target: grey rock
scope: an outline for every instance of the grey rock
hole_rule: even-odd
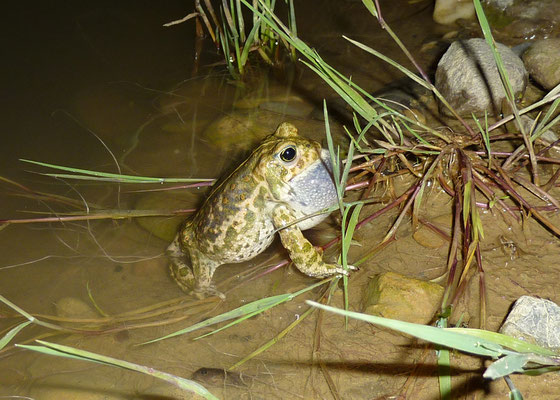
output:
[[[500,329],[501,333],[535,344],[554,350],[560,350],[560,306],[549,300],[528,296],[521,296],[515,303],[506,320]]]
[[[489,45],[482,39],[470,39],[463,41],[457,41],[453,43],[438,63],[435,82],[437,88],[457,112],[462,116],[469,116],[473,113],[478,116],[483,116],[485,111],[492,115],[499,115],[505,94],[499,74]],[[502,59],[515,95],[518,96],[524,92],[527,82],[527,72],[520,58],[507,46],[498,43],[497,47]],[[449,111],[440,104],[440,110],[445,114],[450,115]]]
[[[534,80],[546,89],[551,89],[560,83],[560,38],[548,39],[537,41],[527,50],[523,53],[523,60],[530,75]]]

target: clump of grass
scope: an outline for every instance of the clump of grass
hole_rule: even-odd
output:
[[[261,16],[257,13],[253,13],[249,25],[244,17],[242,4],[240,0],[222,0],[217,13],[210,0],[204,0],[204,7],[200,0],[195,0],[195,12],[188,15],[180,20],[171,22],[164,26],[171,26],[195,18],[198,38],[202,37],[204,26],[215,45],[222,53],[231,76],[236,79],[242,78],[246,74],[250,54],[255,51],[267,65],[274,65],[278,63],[281,57],[280,50],[282,46],[295,58],[295,48],[288,43],[279,39],[278,35],[266,24],[262,23]],[[293,33],[297,31],[293,0],[287,0],[289,26]],[[253,1],[255,9],[261,10],[265,7],[273,12],[276,5],[276,0],[265,0],[261,2]],[[196,60],[200,59],[198,53]]]

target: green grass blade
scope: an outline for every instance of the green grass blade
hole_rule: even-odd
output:
[[[340,182],[340,185],[342,192],[341,194],[344,194],[344,190],[345,190],[349,174],[350,169],[351,169],[354,152],[355,148],[354,143],[355,142],[351,141],[349,146],[347,155],[346,160],[342,174]]]
[[[289,29],[296,37],[297,35],[297,26],[296,21],[294,4],[293,0],[288,0],[289,6]],[[293,62],[294,61],[296,61],[296,51],[295,46],[291,45],[289,47]]]
[[[21,345],[17,344],[16,346],[45,354],[62,357],[92,362],[113,366],[138,372],[163,380],[180,388],[197,394],[209,400],[217,400],[218,398],[213,395],[199,383],[145,366],[83,350],[73,348],[68,346],[38,340],[36,341],[44,346],[26,345]]]
[[[164,336],[138,344],[143,345],[155,342],[191,332],[199,329],[236,318],[240,318],[233,323],[241,322],[243,320],[273,307],[284,302],[289,301],[302,294],[326,283],[332,280],[334,277],[329,277],[293,293],[288,293],[269,297],[257,300],[242,306],[188,327]],[[211,333],[217,332],[223,329],[219,329]]]
[[[451,400],[451,379],[450,356],[450,351],[446,348],[438,348],[437,352],[438,374],[439,385],[440,391],[440,395],[442,400]]]
[[[20,161],[54,169],[86,175],[92,176],[94,181],[95,177],[102,178],[112,178],[118,180],[118,182],[122,182],[125,180],[130,183],[175,183],[182,182],[184,183],[193,182],[212,181],[212,179],[198,179],[176,178],[164,178],[148,177],[128,175],[109,173],[63,166],[41,162],[25,159],[20,159]],[[73,179],[82,179],[82,176],[78,175],[78,177]],[[67,177],[72,177],[76,175],[68,175]],[[47,176],[51,174],[43,174]]]
[[[230,311],[208,319],[196,324],[164,336],[141,343],[141,345],[152,343],[187,333],[209,326],[223,322],[232,319],[242,317],[260,310],[261,311],[265,310],[281,302],[286,301],[290,298],[291,294],[283,294],[269,297],[255,301],[237,308]]]
[[[347,311],[310,301],[306,302],[316,307],[341,315],[347,316],[380,326],[398,331],[432,343],[459,350],[464,352],[481,356],[496,358],[508,352],[502,348],[499,344],[476,337],[461,333],[453,332],[448,329],[444,329],[385,318],[355,312]]]
[[[330,126],[328,112],[327,107],[325,99],[323,102],[324,116],[325,127],[325,131],[327,142],[327,146],[329,153],[331,161],[333,177],[337,193],[338,202],[340,211],[342,216],[344,213],[344,201],[343,203],[344,190],[345,186],[341,185],[340,160],[338,156],[338,149],[335,150],[334,144],[330,130]]]
[[[345,255],[348,253],[351,243],[352,238],[355,230],[355,228],[358,222],[360,213],[364,203],[361,202],[356,204],[353,208],[351,216],[347,227],[343,226],[346,231],[344,235],[344,239],[342,245],[342,251]],[[342,257],[345,261],[346,256]]]
[[[474,0],[473,2],[480,26],[483,33],[484,37],[492,52],[504,87],[507,98],[512,103],[512,107],[514,107],[515,99],[513,90],[500,54],[497,49],[496,43],[492,35],[490,26],[483,10],[480,0]]]
[[[245,29],[245,25],[244,20],[242,13],[241,4],[239,0],[236,0],[236,5],[235,10],[237,17],[237,24],[241,43],[246,43]]]
[[[31,321],[25,321],[13,328],[8,332],[4,336],[4,337],[0,339],[0,350],[2,350],[21,330],[33,322]]]
[[[451,400],[451,380],[450,357],[450,352],[447,348],[440,346],[435,346],[436,348],[437,359],[438,369],[438,377],[440,393],[441,400]],[[443,328],[447,327],[447,317],[441,317],[437,320],[435,325],[439,328]]]
[[[471,114],[472,118],[476,125],[483,139],[484,144],[487,151],[488,157],[488,168],[491,168],[491,151],[490,136],[488,130],[488,121],[487,117],[488,115],[486,111],[485,112],[485,128],[482,127],[479,120],[475,115],[474,113]]]
[[[249,360],[260,354],[265,351],[273,345],[278,342],[292,330],[296,326],[307,318],[315,309],[313,307],[309,307],[299,318],[296,319],[277,335],[266,343],[237,362],[228,369],[228,371],[234,370]]]
[[[243,321],[248,319],[258,314],[283,302],[288,300],[287,298],[277,303],[273,304],[269,307],[261,309],[255,311],[242,316],[231,322],[223,326],[205,334],[193,338],[193,340],[198,340],[215,334],[219,332],[227,329],[242,322]]]
[[[560,83],[557,85],[552,89],[544,96],[543,100],[545,99],[547,100],[552,99],[556,96],[560,95]]]
[[[362,0],[362,2],[364,5],[375,18],[378,18],[379,16],[376,8],[372,0]]]
[[[560,371],[560,367],[558,366],[553,366],[551,367],[547,367],[531,369],[524,371],[525,376],[526,375],[533,376],[537,376],[543,374],[552,372],[556,372]]]
[[[291,300],[296,297],[317,287],[322,285],[327,282],[332,280],[334,278],[328,278],[306,287],[301,290],[294,293],[290,293],[278,296],[282,296],[285,298],[279,298],[278,301],[274,302],[270,304],[264,308],[260,307],[254,311],[242,316],[234,321],[208,333],[197,337],[192,340],[197,340],[214,334],[226,329],[237,324],[258,314],[266,310],[276,306],[280,304]],[[261,302],[259,300],[254,303]]]
[[[560,115],[558,115],[549,123],[541,128],[540,130],[542,133],[538,132],[537,135],[539,136],[541,135],[559,122],[560,122]]]
[[[537,132],[542,130],[544,133],[545,129],[542,128],[548,123],[548,122],[553,115],[555,115],[556,110],[560,104],[560,97],[553,102],[542,119],[539,124],[539,128],[535,133],[533,136],[539,136],[541,135]]]
[[[486,370],[483,375],[484,378],[493,380],[509,375],[509,374],[523,372],[526,364],[528,360],[529,356],[528,354],[510,354],[492,363]]]
[[[35,322],[37,321],[35,317],[28,313],[24,310],[7,299],[4,296],[0,295],[0,302],[4,303],[6,305],[23,316],[31,322]]]
[[[420,77],[402,65],[370,47],[343,35],[343,38],[347,40],[359,48],[377,57],[386,62],[400,71],[415,82],[420,85],[429,90],[432,90],[432,86],[427,83]]]
[[[471,328],[446,328],[450,329],[454,332],[462,333],[466,334],[497,343],[504,347],[520,353],[533,353],[545,356],[554,356],[558,354],[551,350],[513,337],[495,332]]]
[[[505,94],[517,122],[517,125],[521,133],[526,148],[529,154],[529,160],[530,158],[533,179],[535,184],[539,185],[538,170],[538,165],[534,150],[529,133],[527,132],[521,119],[520,114],[515,102],[515,95],[505,67],[503,61],[491,32],[490,26],[483,10],[480,0],[473,0],[475,11],[482,31],[485,39],[491,50],[497,67]]]
[[[260,21],[261,20],[258,20],[253,27],[248,36],[246,41],[245,41],[243,49],[240,58],[240,62],[242,65],[246,64],[251,47],[252,47],[256,37],[257,32],[259,31]]]

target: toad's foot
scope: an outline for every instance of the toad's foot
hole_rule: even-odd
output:
[[[226,296],[211,284],[207,285],[200,285],[200,282],[197,283],[191,269],[186,264],[179,265],[176,263],[170,263],[169,267],[173,278],[179,286],[184,292],[197,298],[202,299],[213,296],[218,296],[221,300],[225,300]]]
[[[334,275],[340,275],[349,276],[350,272],[358,270],[358,268],[352,265],[347,265],[347,269],[343,268],[340,264],[329,264],[323,263],[323,266],[315,271],[317,272],[307,272],[301,271],[309,275],[318,278],[322,278]],[[301,270],[297,264],[295,265]]]
[[[204,288],[196,288],[192,290],[189,294],[193,295],[199,299],[204,299],[210,297],[215,296],[219,298],[223,301],[225,301],[226,297],[224,293],[223,293],[218,290],[212,285]]]
[[[336,264],[326,264],[328,268],[328,274],[323,275],[320,277],[327,276],[338,274],[349,276],[350,271],[356,271],[360,269],[352,265],[347,265],[346,269],[341,266],[342,265]]]
[[[347,275],[349,270],[355,270],[355,266],[348,266],[348,270],[338,265],[325,263],[322,258],[322,251],[314,247],[303,235],[300,229],[294,224],[289,223],[295,220],[293,212],[286,206],[281,205],[275,208],[273,214],[275,226],[280,230],[278,230],[283,246],[288,250],[291,259],[299,270],[308,276],[320,278],[338,274]]]

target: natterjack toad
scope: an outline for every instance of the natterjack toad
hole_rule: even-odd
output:
[[[282,123],[273,135],[268,136],[252,154],[228,177],[216,186],[194,216],[182,225],[176,237],[167,250],[170,257],[172,275],[183,290],[200,298],[212,295],[224,296],[213,287],[212,278],[217,267],[223,264],[238,263],[251,259],[265,250],[273,240],[275,232],[279,233],[283,245],[288,251],[291,259],[299,270],[308,276],[323,277],[335,274],[347,274],[341,266],[325,263],[320,252],[303,236],[301,231],[313,227],[326,218],[327,214],[323,214],[298,221],[304,217],[325,209],[337,203],[337,196],[330,170],[329,154],[316,142],[299,136],[296,127],[289,123]]]

